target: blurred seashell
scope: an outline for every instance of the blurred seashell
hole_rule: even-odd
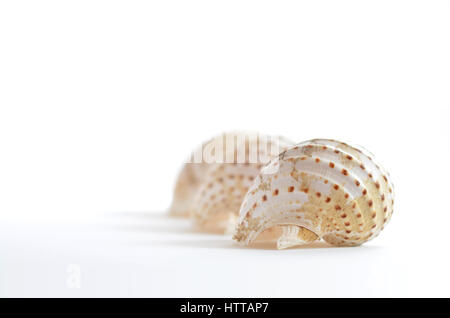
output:
[[[182,217],[188,217],[190,214],[190,210],[192,203],[193,197],[195,197],[200,186],[204,179],[209,168],[209,164],[199,163],[186,163],[183,167],[178,176],[177,181],[175,187],[173,200],[171,206],[169,210],[169,214],[173,216]]]
[[[293,143],[280,137],[271,137],[254,133],[232,132],[219,135],[205,143],[192,154],[190,162],[185,164],[178,178],[171,210],[171,214],[191,216],[198,230],[220,233],[231,232],[234,228],[242,201],[245,194],[258,174],[261,167],[275,157]]]
[[[246,245],[262,237],[278,239],[278,249],[305,244],[321,239],[335,246],[354,246],[359,245],[377,236],[392,216],[394,200],[393,187],[388,174],[372,159],[372,155],[364,149],[333,140],[318,139],[304,142],[290,148],[263,168],[248,192],[241,207],[239,219],[233,238],[237,241]]]

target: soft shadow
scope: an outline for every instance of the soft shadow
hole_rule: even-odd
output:
[[[333,251],[333,252],[346,250],[347,251],[353,251],[357,252],[378,249],[378,246],[368,246],[346,247],[337,247],[324,242],[314,242],[310,244],[279,250],[277,248],[276,242],[264,242],[254,243],[249,246],[243,246],[231,240],[230,237],[219,238],[193,240],[189,239],[183,240],[151,240],[144,242],[134,242],[133,245],[141,245],[148,246],[155,245],[177,247],[208,249],[229,249],[251,251],[276,251],[280,253],[296,250],[311,251]]]
[[[199,234],[208,235],[214,233],[210,233],[199,231],[193,226],[191,221],[189,218],[173,216],[169,215],[167,211],[121,211],[119,212],[107,212],[101,214],[102,220],[96,225],[104,229],[128,233],[168,234]]]
[[[236,245],[239,247],[245,249],[251,249],[274,250],[280,251],[301,250],[331,250],[338,251],[336,250],[358,251],[356,250],[378,249],[378,246],[369,246],[365,245],[355,246],[342,246],[340,247],[332,245],[324,241],[317,241],[307,244],[303,245],[295,246],[289,248],[278,250],[276,241],[267,241],[265,242],[253,242],[248,246],[244,246]]]
[[[101,214],[102,216],[107,218],[109,217],[113,218],[134,219],[142,219],[146,220],[155,219],[184,219],[182,218],[178,218],[168,215],[168,212],[164,211],[118,211],[116,212],[106,212]]]
[[[157,233],[168,234],[199,234],[189,227],[183,228],[176,227],[172,227],[169,225],[153,225],[147,224],[137,225],[139,224],[133,225],[128,225],[126,224],[122,225],[102,225],[102,227],[108,229],[121,232],[136,233],[144,233],[153,234]]]
[[[107,230],[131,233],[175,233],[173,234],[193,233],[189,220],[184,218],[176,218],[169,216],[166,211],[119,211],[117,212],[106,212],[101,214],[101,218],[97,226]]]
[[[213,249],[224,249],[233,248],[233,243],[230,238],[229,241],[221,239],[213,239],[205,240],[207,239],[199,240],[172,240],[150,240],[145,242],[139,241],[141,242],[134,242],[133,245],[140,245],[149,246],[154,245],[176,247],[196,248]]]
[[[111,212],[101,214],[107,222],[102,222],[97,225],[105,229],[127,233],[170,234],[181,234],[201,236],[204,238],[200,239],[193,239],[175,240],[171,239],[163,240],[154,240],[150,239],[145,242],[140,241],[131,243],[134,245],[143,245],[147,246],[152,245],[186,247],[212,249],[256,250],[277,251],[281,252],[295,250],[317,250],[340,251],[344,250],[355,251],[366,251],[380,248],[377,246],[369,245],[365,245],[353,247],[337,247],[322,241],[312,243],[281,250],[277,249],[276,241],[267,241],[255,242],[247,246],[243,246],[232,240],[230,235],[221,236],[216,233],[210,233],[196,229],[188,218],[183,218],[171,216],[165,211],[125,211],[121,212]],[[110,219],[113,223],[108,222]]]

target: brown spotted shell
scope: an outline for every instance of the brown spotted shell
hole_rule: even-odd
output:
[[[247,245],[268,230],[278,227],[286,227],[279,240],[279,248],[307,243],[320,239],[337,246],[352,246],[359,245],[377,236],[392,216],[394,200],[393,186],[386,171],[377,164],[366,150],[333,140],[318,139],[304,142],[290,148],[263,168],[248,192],[240,209],[240,215],[234,236],[235,240]]]
[[[171,214],[187,216],[191,216],[197,228],[203,231],[222,233],[234,228],[242,201],[245,194],[258,174],[261,167],[293,143],[279,137],[271,137],[254,133],[238,132],[232,132],[219,135],[205,143],[191,155],[191,162],[185,164],[178,178],[171,210]],[[194,158],[199,152],[203,154],[200,162]]]

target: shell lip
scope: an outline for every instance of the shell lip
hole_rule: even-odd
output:
[[[301,223],[293,221],[287,221],[283,219],[284,222],[273,220],[264,224],[260,226],[255,230],[249,233],[241,239],[238,239],[238,230],[239,226],[236,227],[236,231],[233,234],[233,240],[240,244],[240,245],[247,246],[256,240],[260,234],[269,229],[276,226],[292,226],[292,225],[305,228],[315,234],[321,239],[320,231],[305,223]],[[275,241],[278,237],[276,239],[274,238]]]

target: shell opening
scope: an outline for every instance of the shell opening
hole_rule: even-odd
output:
[[[296,246],[308,244],[319,239],[319,237],[314,233],[306,228],[294,225],[283,225],[282,228],[283,232],[281,236],[277,239],[277,249],[284,249]]]
[[[253,242],[258,244],[261,243],[276,243],[277,249],[286,249],[292,247],[306,245],[311,243],[320,239],[318,235],[303,226],[290,224],[283,225],[277,225],[269,227],[257,234],[255,238],[251,240],[246,244]]]

